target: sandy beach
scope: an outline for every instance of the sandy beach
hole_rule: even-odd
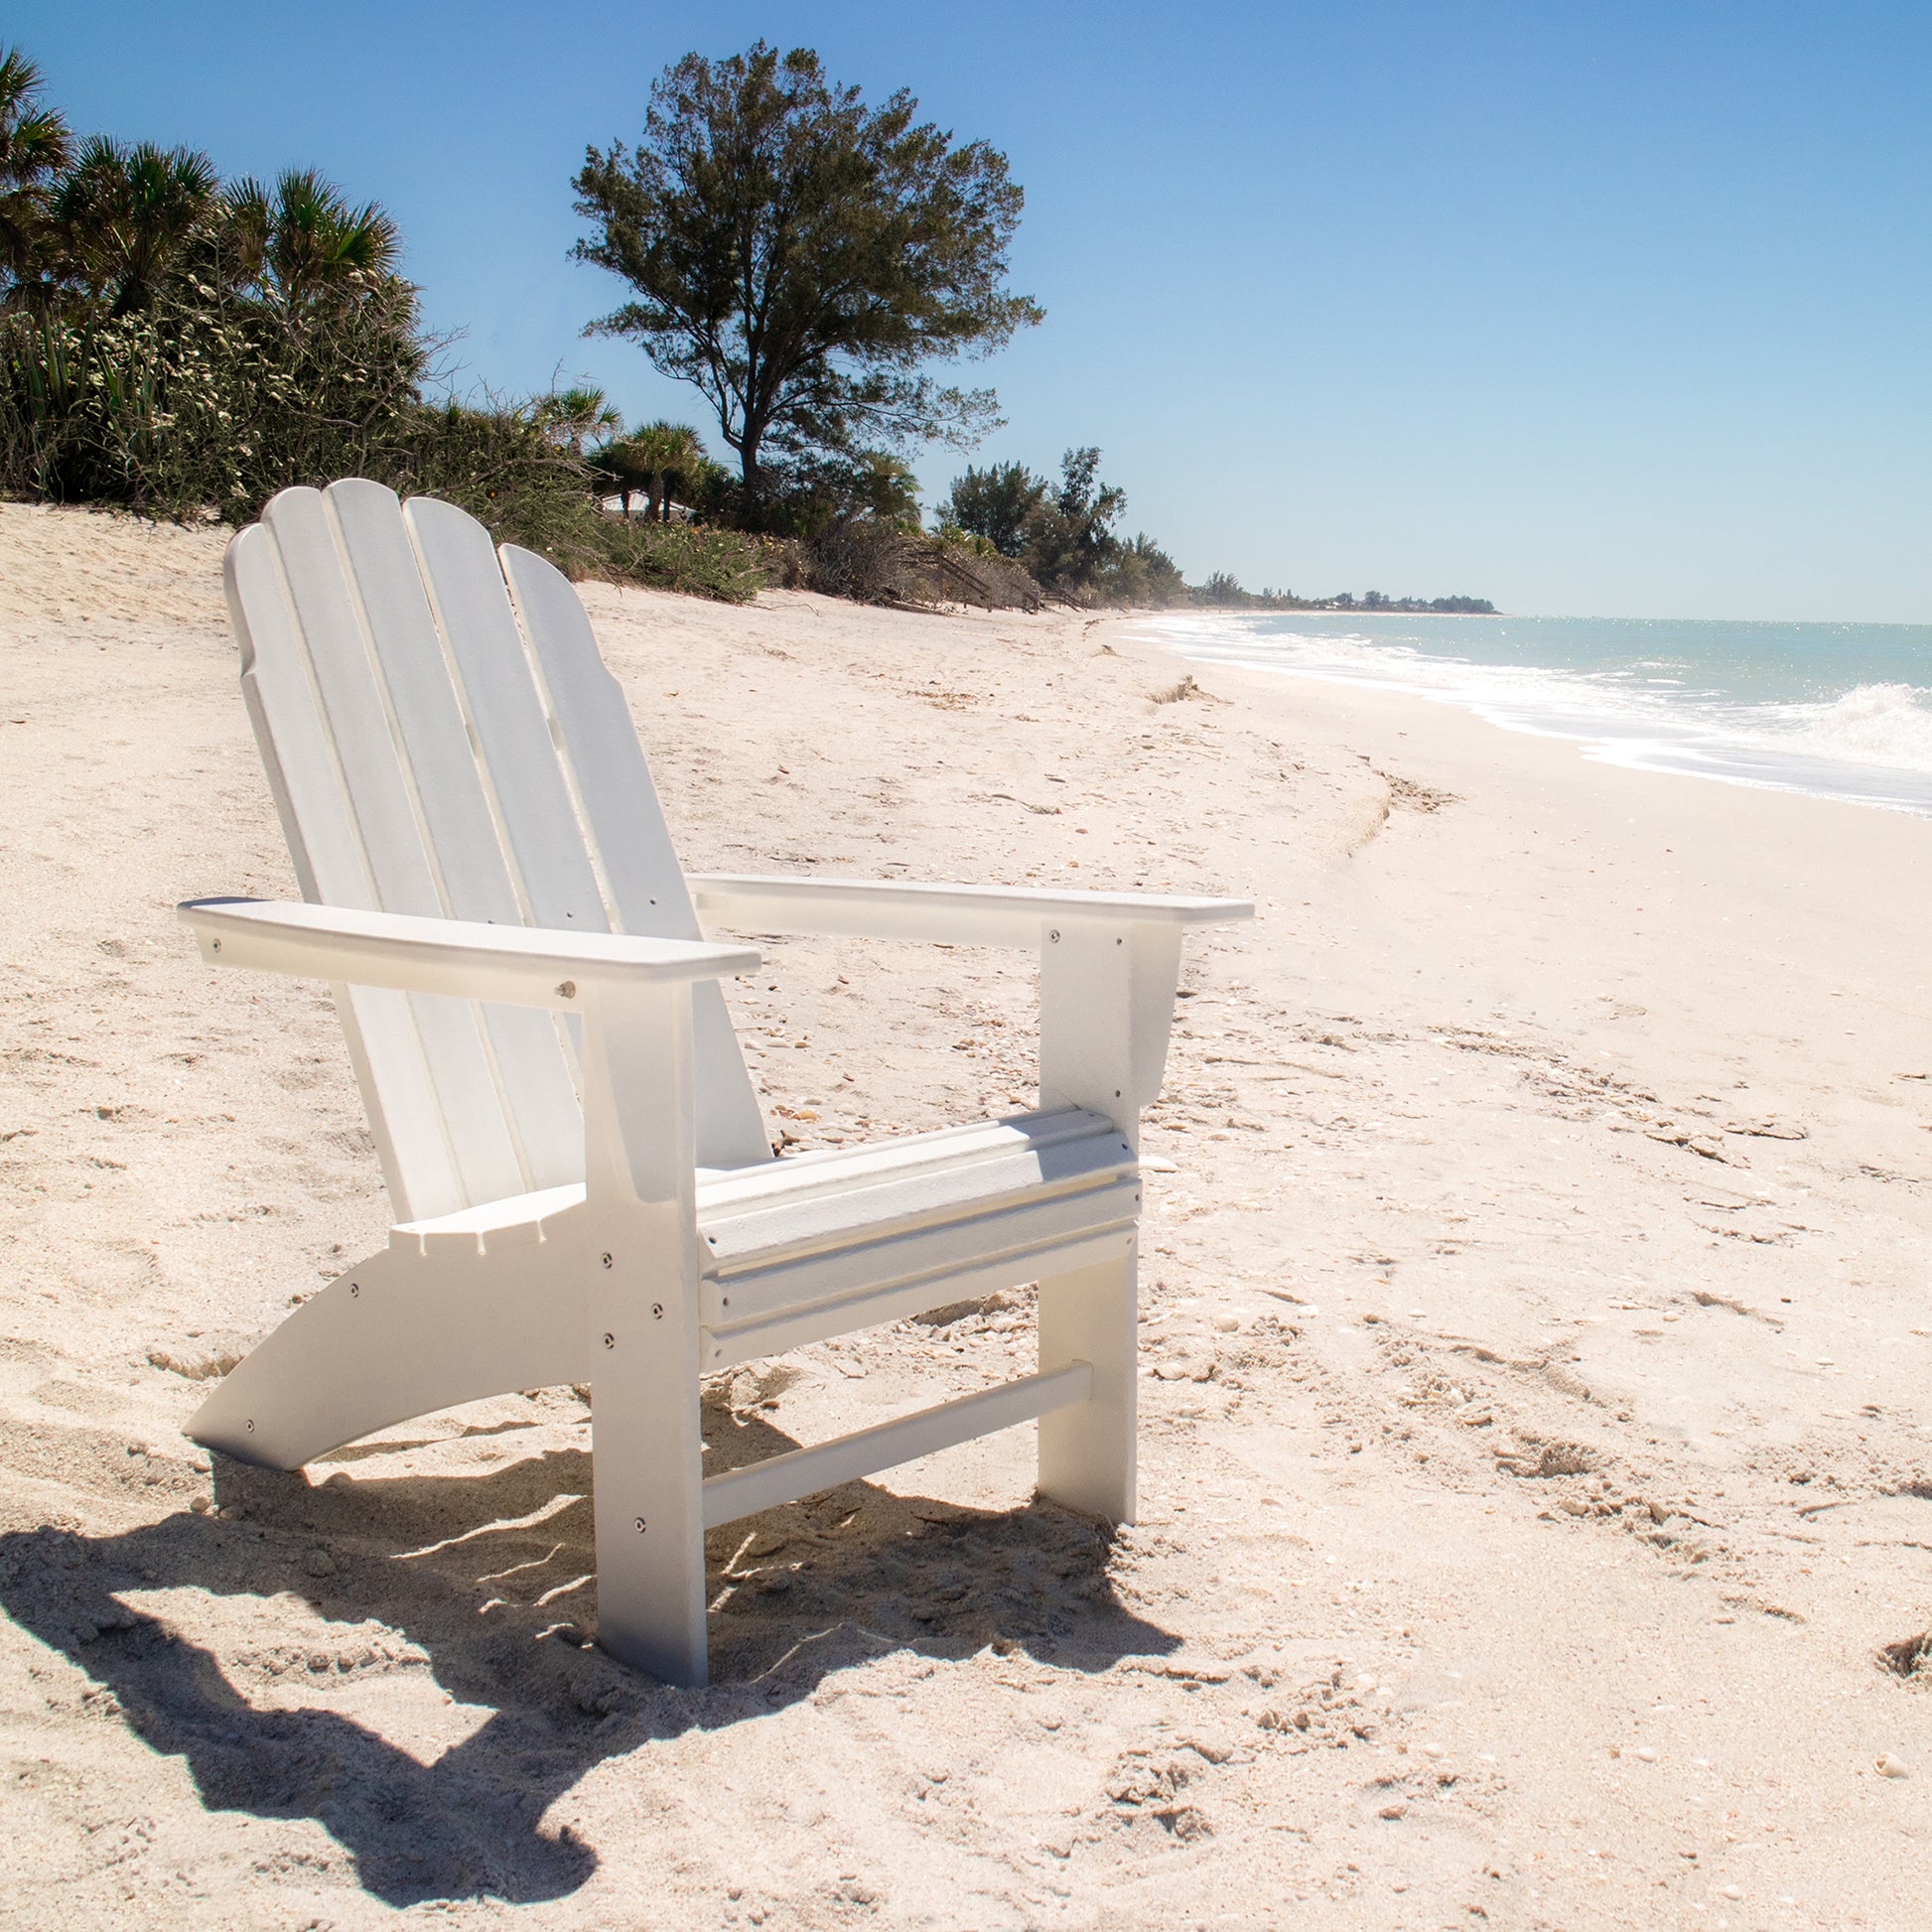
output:
[[[711,1690],[665,1690],[595,1649],[588,1408],[564,1388],[428,1418],[288,1477],[209,1463],[180,1430],[217,1375],[297,1298],[384,1239],[388,1207],[326,990],[204,968],[171,907],[193,894],[295,895],[242,704],[218,582],[224,534],[0,504],[0,1923],[362,1928],[399,1914],[563,1927],[1887,1928],[1932,1924],[1932,1667],[1911,1669],[1931,1620],[1932,820],[1587,762],[1574,748],[1387,692],[1182,664],[1116,618],[909,615],[773,592],[744,610],[593,584],[585,600],[635,717],[689,867],[1212,892],[1254,897],[1259,921],[1191,940],[1166,1091],[1149,1124],[1139,1524],[1115,1535],[1032,1499],[1033,1431],[1015,1431],[714,1534]],[[1023,962],[959,950],[767,940],[759,979],[728,986],[774,1128],[806,1147],[930,1128],[1030,1101],[1033,988]],[[1032,1313],[1015,1296],[745,1369],[708,1392],[712,1453],[731,1461],[856,1427],[1026,1366]]]

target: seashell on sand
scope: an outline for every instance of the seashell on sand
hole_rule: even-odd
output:
[[[1874,1763],[1874,1768],[1879,1775],[1887,1778],[1902,1779],[1910,1775],[1909,1767],[1903,1760],[1893,1753],[1880,1753]]]

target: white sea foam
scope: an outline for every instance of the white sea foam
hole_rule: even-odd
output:
[[[1830,703],[1808,708],[1793,708],[1792,728],[1789,742],[1795,747],[1818,756],[1885,765],[1921,772],[1932,772],[1932,689],[1897,683],[1861,684]]]
[[[1857,682],[1859,636],[1847,626],[1781,626],[1760,663],[1729,633],[1746,627],[1532,621],[1437,628],[1413,641],[1329,623],[1190,613],[1152,621],[1145,630],[1190,658],[1382,687],[1459,705],[1503,728],[1574,740],[1595,760],[1842,798],[1932,814],[1932,687],[1880,677]],[[1523,653],[1540,647],[1588,659],[1569,664],[1527,661]],[[1517,661],[1486,661],[1465,648],[1486,646],[1492,658],[1513,650]],[[1817,630],[1816,657],[1805,655],[1813,640],[1793,634]],[[1900,646],[1888,636],[1886,663],[1897,661]]]

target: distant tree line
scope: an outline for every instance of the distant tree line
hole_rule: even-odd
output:
[[[1024,567],[1048,594],[1085,602],[1138,606],[1199,605],[1275,610],[1329,610],[1374,613],[1492,613],[1489,601],[1461,596],[1431,600],[1393,599],[1371,590],[1358,601],[1348,592],[1326,599],[1299,598],[1289,591],[1248,592],[1229,573],[1215,573],[1199,586],[1188,586],[1169,554],[1144,533],[1125,540],[1115,529],[1126,503],[1125,491],[1098,480],[1099,450],[1089,447],[1065,452],[1057,482],[1015,463],[968,470],[954,482],[939,514],[940,534],[953,542],[1007,558]]]
[[[1194,601],[1209,605],[1277,610],[1357,612],[1363,614],[1430,614],[1494,615],[1495,608],[1489,600],[1459,595],[1434,599],[1390,598],[1377,591],[1366,591],[1359,600],[1347,592],[1324,598],[1302,598],[1288,590],[1245,591],[1231,574],[1215,573],[1191,595]]]

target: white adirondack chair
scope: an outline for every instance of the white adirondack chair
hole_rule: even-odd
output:
[[[1084,1512],[1130,1521],[1135,1508],[1137,1116],[1161,1084],[1183,925],[1252,915],[1231,899],[680,873],[621,689],[602,664],[583,606],[562,574],[448,504],[352,481],[285,491],[228,548],[224,573],[246,697],[305,900],[198,899],[179,908],[208,961],[331,981],[397,1220],[387,1243],[310,1299],[221,1382],[189,1425],[197,1441],[241,1459],[290,1469],[342,1444],[421,1414],[519,1387],[593,1384],[600,1640],[610,1653],[681,1684],[705,1682],[704,1530],[1037,1416],[1040,1492]],[[1033,948],[1041,954],[1039,1111],[941,1132],[774,1160],[717,980],[757,968],[753,949],[702,939],[697,914],[739,929]],[[847,1437],[705,1478],[700,1436],[700,1374],[1036,1280],[1039,1372]]]

